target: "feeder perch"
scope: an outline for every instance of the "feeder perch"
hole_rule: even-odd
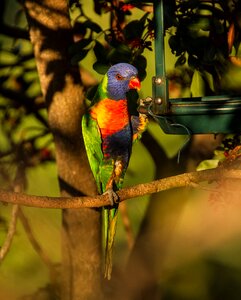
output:
[[[152,83],[152,97],[148,97],[148,101],[146,101],[146,107],[147,113],[153,117],[158,122],[165,134],[200,134],[211,133],[215,134],[220,133],[241,133],[241,97],[234,97],[226,95],[220,96],[212,96],[187,98],[169,99],[168,92],[168,82],[166,78],[165,67],[164,36],[164,19],[163,0],[153,0],[153,4],[155,25],[155,70],[156,74],[153,78]]]

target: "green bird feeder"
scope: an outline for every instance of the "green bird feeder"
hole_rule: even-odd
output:
[[[241,97],[221,96],[213,96],[201,97],[185,98],[169,99],[168,92],[168,82],[166,78],[165,68],[164,33],[164,19],[163,0],[153,0],[153,4],[155,25],[155,69],[156,74],[153,78],[152,83],[153,88],[151,100],[148,105],[148,113],[158,122],[165,134],[204,134],[211,133],[215,134],[220,133],[241,133]]]

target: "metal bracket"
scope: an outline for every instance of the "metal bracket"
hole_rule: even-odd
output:
[[[152,89],[153,101],[153,112],[156,114],[164,115],[168,113],[169,109],[169,105],[167,87],[167,79],[164,77],[158,76],[156,76],[152,78],[152,83],[153,91]]]

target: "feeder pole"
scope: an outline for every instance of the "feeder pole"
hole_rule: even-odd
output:
[[[169,108],[168,97],[168,88],[166,76],[165,71],[165,59],[164,36],[164,17],[163,0],[153,0],[154,15],[155,33],[155,60],[156,76],[154,76],[152,80],[152,84],[153,90],[152,89],[153,105],[153,112],[156,114],[166,114]]]

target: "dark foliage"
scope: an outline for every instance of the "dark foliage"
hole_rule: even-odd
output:
[[[176,5],[171,6],[176,10],[170,14],[173,17],[169,19],[168,26],[171,31],[171,36],[169,39],[169,45],[172,51],[177,57],[176,66],[180,66],[187,63],[190,67],[201,72],[208,72],[213,78],[215,86],[215,92],[219,92],[220,88],[220,79],[227,71],[230,64],[230,58],[232,49],[237,54],[240,43],[240,24],[239,20],[241,5],[241,1],[205,1],[194,0],[190,1],[176,1]],[[232,40],[229,30],[232,24],[235,28],[235,36]],[[174,31],[170,26],[176,27]]]
[[[81,4],[77,1],[71,1],[71,10],[78,8],[79,14],[75,21],[73,28],[75,36],[75,43],[71,45],[69,50],[72,58],[71,62],[75,64],[85,58],[89,51],[93,51],[96,58],[96,60],[93,65],[93,69],[100,74],[104,74],[109,67],[114,64],[120,62],[126,62],[134,64],[139,70],[140,77],[143,81],[146,75],[145,69],[146,67],[146,60],[143,55],[144,49],[152,50],[153,28],[153,22],[148,13],[143,13],[143,17],[138,20],[132,20],[127,23],[126,16],[131,15],[131,10],[134,6],[131,4],[124,4],[124,2],[106,1],[94,1],[95,7],[95,11],[98,15],[109,14],[110,18],[110,28],[105,30],[99,26],[96,22],[92,21],[84,12]]]

